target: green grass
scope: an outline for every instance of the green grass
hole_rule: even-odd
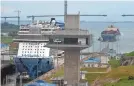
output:
[[[95,72],[105,72],[106,70],[106,68],[83,68],[80,70],[84,71]],[[60,68],[62,69],[59,69],[56,73],[51,76],[52,77],[59,77],[64,75],[64,68]]]
[[[90,83],[91,83],[99,77],[101,77],[105,75],[106,74],[96,73],[87,73],[85,76],[87,81]]]
[[[134,86],[134,80],[121,79],[119,82],[115,83],[107,83],[103,85],[105,86]]]
[[[105,74],[93,73],[89,73],[87,74],[86,75],[86,80],[91,83],[92,82],[99,76],[101,76]],[[50,80],[53,76],[53,79],[55,77],[59,77],[64,75],[64,68],[62,68],[55,73],[56,74],[51,75],[51,77],[49,77],[46,81],[50,82]],[[88,70],[90,72],[105,72],[106,70],[106,68],[84,68],[80,69],[85,71],[86,70]]]
[[[84,71],[95,72],[105,72],[106,70],[106,68],[83,68],[80,70]],[[56,72],[56,73],[51,76],[52,77],[59,77],[64,75],[64,68],[61,68],[61,69]]]
[[[100,80],[105,81],[105,80],[110,78],[111,79],[115,80],[116,79],[120,79],[118,78],[122,79],[120,81],[116,83],[112,83],[111,85],[111,83],[103,82],[101,83],[105,85],[103,86],[134,86],[134,80],[127,80],[129,76],[134,76],[134,66],[120,66],[116,68],[112,68],[112,69],[113,70],[108,73],[103,74],[105,73],[101,74],[103,73],[88,73],[85,75],[86,79],[90,84],[94,82],[93,81],[97,79],[98,78]],[[55,77],[59,77],[64,75],[64,68],[60,68],[62,69],[58,70],[58,72],[57,72],[50,77],[49,78],[47,81],[51,82],[50,81],[50,78]],[[81,70],[93,71],[91,72],[96,71],[98,72],[99,69],[99,71],[103,71],[106,69],[92,68],[82,68]]]
[[[116,68],[120,66],[120,60],[112,59],[110,59],[109,64],[110,64],[112,68]]]
[[[99,77],[99,80],[104,80],[104,81],[109,78],[116,79],[120,78],[127,82],[129,83],[130,82],[131,84],[131,81],[129,81],[126,79],[130,76],[134,76],[134,66],[119,66],[121,67],[113,68],[111,72],[104,74],[94,73],[90,73],[86,74],[86,80],[90,83],[91,83]],[[106,83],[108,84],[104,86],[113,86],[109,83]],[[117,86],[122,86],[120,85],[116,84],[118,85],[114,85]],[[121,82],[118,84],[122,83],[124,82]],[[128,86],[130,85],[125,85]],[[104,82],[103,84],[105,84]],[[133,84],[132,86],[134,86]],[[125,80],[124,79],[125,77]]]
[[[13,64],[13,57],[10,57],[10,64]]]
[[[114,83],[104,83],[103,82],[104,86],[134,86],[134,80],[127,80],[129,76],[134,76],[134,66],[121,66],[117,68],[113,68],[112,71],[106,74],[102,77],[99,78],[99,80],[104,80],[104,81],[109,78],[112,78],[113,80],[121,78],[119,79],[122,79],[118,82]]]
[[[88,68],[84,67],[86,68],[81,68],[81,71],[94,72],[106,72],[106,68]]]
[[[64,75],[64,67],[62,67],[62,68],[57,71],[57,72],[53,74],[49,77],[46,79],[45,78],[46,81],[51,83],[50,79],[53,77],[54,78],[56,77],[60,77]]]
[[[112,71],[111,71],[108,73],[107,73],[105,77],[102,78],[122,78],[127,77],[131,75],[134,76],[134,66],[120,66],[120,67],[112,69]]]
[[[62,67],[63,68],[59,69],[56,73],[51,76],[52,77],[59,77],[64,75],[64,68]]]
[[[9,44],[13,42],[12,38],[13,39],[14,38],[10,37],[7,37],[1,36],[1,42],[7,44]]]

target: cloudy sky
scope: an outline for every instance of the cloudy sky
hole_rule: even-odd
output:
[[[134,1],[90,1],[92,0],[88,1],[89,0],[84,1],[80,0],[78,1],[74,0],[76,1],[68,1],[68,13],[73,14],[78,13],[79,10],[81,14],[106,14],[109,16],[105,17],[81,17],[81,20],[92,21],[134,21],[134,17],[123,17],[120,15],[125,14],[134,14]],[[21,20],[25,20],[27,19],[26,16],[31,15],[40,15],[57,14],[63,14],[64,12],[64,1],[62,0],[58,1],[2,1],[1,6],[1,15],[4,16],[16,16],[17,14],[17,13],[13,11],[17,10],[21,10],[21,15],[20,13],[21,19]],[[59,21],[60,20],[64,19],[62,17],[58,17]]]

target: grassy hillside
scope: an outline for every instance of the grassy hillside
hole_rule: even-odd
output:
[[[86,76],[86,80],[90,83],[91,83],[99,77],[99,80],[105,81],[105,80],[110,78],[114,80],[115,79],[121,78],[119,79],[121,80],[117,83],[111,83],[113,84],[109,83],[105,83],[107,82],[103,83],[104,85],[105,86],[134,86],[133,83],[134,85],[134,80],[128,80],[129,75],[130,76],[134,76],[134,66],[119,66],[121,67],[113,68],[112,67],[112,71],[108,73],[94,73],[87,73]],[[56,77],[65,75],[64,74],[64,68],[61,68],[59,71],[54,74],[49,78],[47,79],[50,79],[52,77]],[[91,68],[88,69],[91,70],[91,72],[93,72],[94,69],[95,70],[95,72],[97,72],[97,71],[98,70],[98,71],[99,72],[100,71],[104,71],[104,69],[100,69],[99,71],[98,68],[96,69],[94,67],[93,70],[92,69],[93,68]],[[85,70],[87,70],[88,70],[87,67]],[[82,68],[83,71],[84,69]],[[125,85],[122,85],[123,84]]]
[[[104,76],[99,79],[101,80],[105,80],[110,78],[114,79],[113,80],[121,78],[120,79],[118,82],[114,83],[106,83],[108,82],[103,83],[104,85],[105,86],[134,86],[134,80],[128,80],[129,75],[130,76],[134,76],[134,66],[120,66],[120,67],[112,69],[112,71],[104,75]]]
[[[134,51],[133,51],[129,53],[126,53],[125,56],[134,56]]]
[[[103,85],[105,86],[134,86],[134,80],[129,80],[126,78],[124,78],[119,81],[120,82],[114,83],[107,83]]]
[[[110,71],[107,75],[106,73],[105,77],[102,78],[120,78],[127,77],[131,75],[134,76],[134,66],[120,66],[120,67],[112,69],[112,71]]]

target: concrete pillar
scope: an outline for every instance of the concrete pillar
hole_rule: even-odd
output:
[[[79,30],[80,28],[80,18],[79,14],[77,15],[67,15],[66,17],[65,24],[65,28],[66,30],[71,29],[75,30],[73,29],[75,29]]]
[[[80,50],[78,49],[68,49],[70,50],[65,50],[65,54],[64,65],[64,80],[68,82],[66,83],[69,85],[71,85],[75,86],[77,83],[78,85],[78,83],[80,79]]]

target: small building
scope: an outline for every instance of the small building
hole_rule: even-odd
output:
[[[101,59],[96,57],[92,57],[87,60],[85,60],[83,66],[86,67],[99,67],[101,62]]]

